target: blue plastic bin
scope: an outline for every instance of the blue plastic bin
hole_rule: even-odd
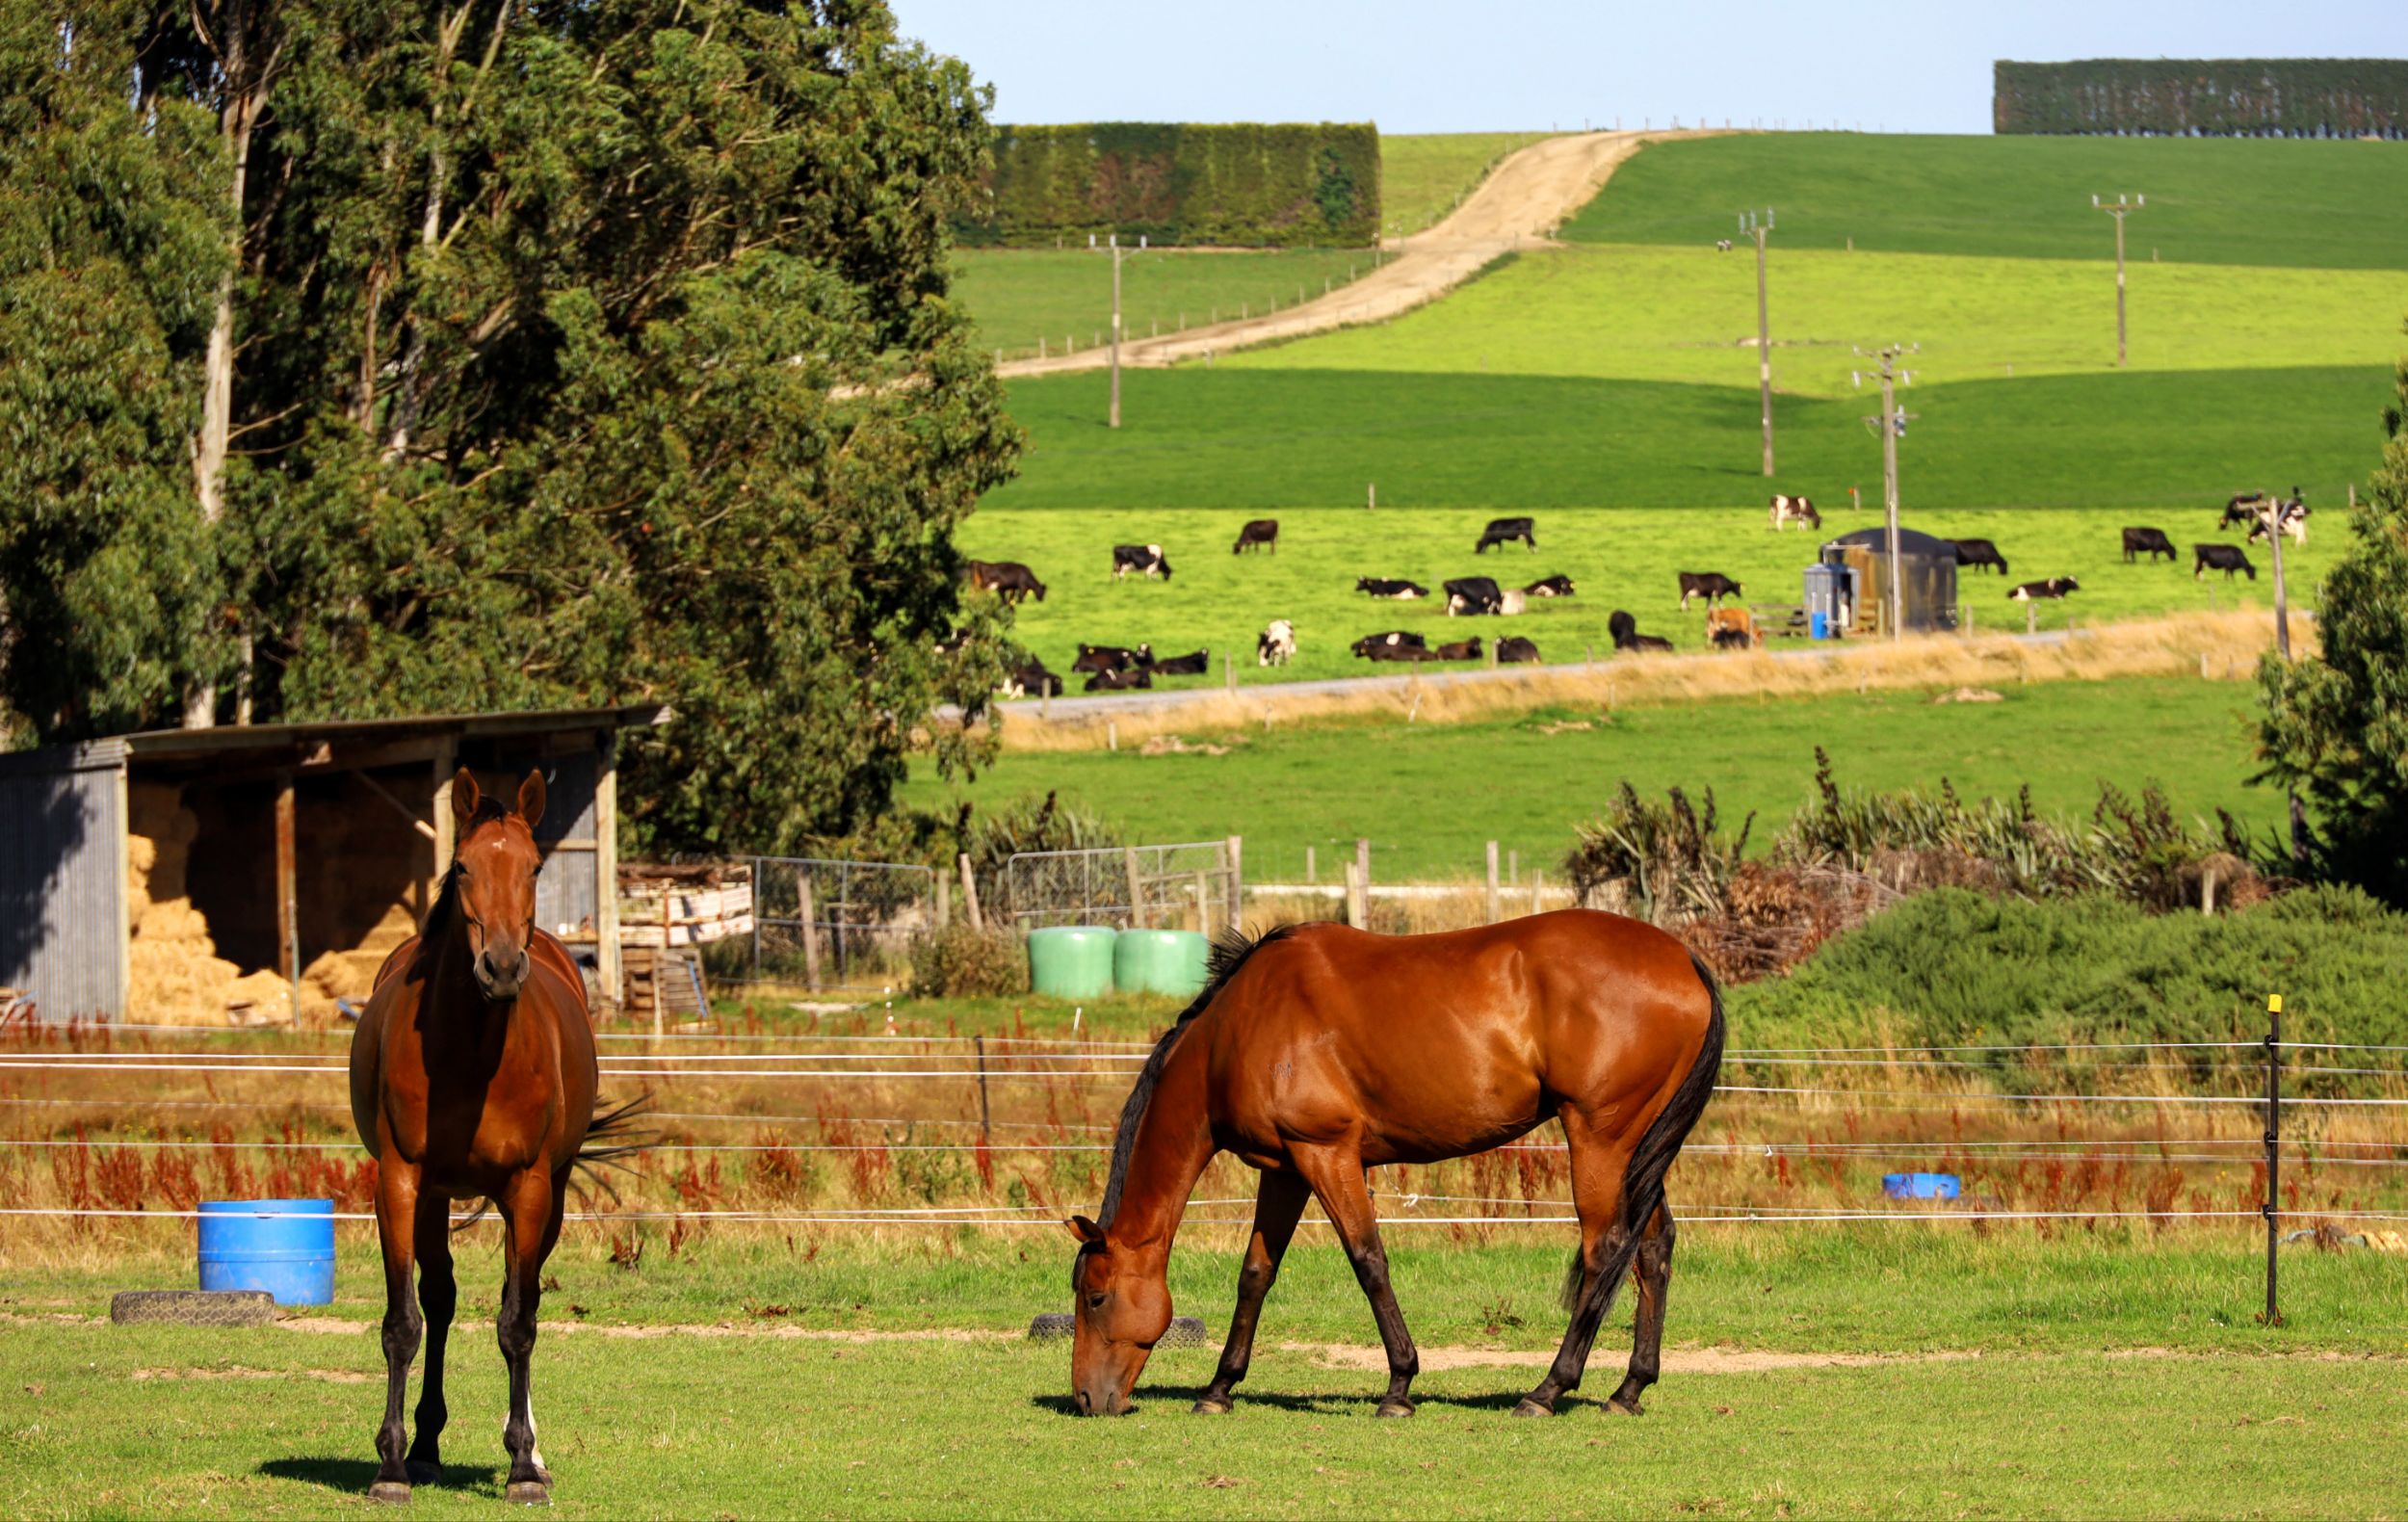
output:
[[[206,1291],[253,1290],[269,1292],[278,1305],[322,1305],[332,1301],[334,1277],[333,1202],[329,1199],[204,1201],[199,1205],[198,1254],[199,1288]]]
[[[1957,1199],[1960,1194],[1960,1178],[1956,1174],[1930,1172],[1908,1172],[1885,1175],[1883,1182],[1885,1194],[1893,1199]]]
[[[1810,639],[1818,641],[1827,640],[1830,636],[1829,617],[1824,611],[1817,610],[1810,614]]]

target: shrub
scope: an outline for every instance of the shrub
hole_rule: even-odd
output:
[[[980,931],[959,923],[934,931],[915,941],[910,958],[914,992],[927,997],[1009,996],[1027,992],[1029,985],[1025,952],[1018,937],[1008,931],[990,929]]]

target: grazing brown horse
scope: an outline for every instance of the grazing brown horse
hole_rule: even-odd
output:
[[[1640,1299],[1634,1355],[1610,1407],[1637,1415],[1641,1391],[1656,1379],[1674,1232],[1663,1176],[1712,1093],[1725,1038],[1719,991],[1703,966],[1671,935],[1628,918],[1576,908],[1448,933],[1389,938],[1327,923],[1278,929],[1251,942],[1234,935],[1217,948],[1207,985],[1149,1056],[1120,1118],[1100,1222],[1075,1216],[1073,1397],[1083,1414],[1120,1414],[1153,1346],[1172,1321],[1165,1264],[1191,1188],[1216,1152],[1231,1151],[1263,1173],[1228,1343],[1196,1412],[1225,1413],[1247,1368],[1257,1318],[1308,1198],[1319,1198],[1371,1303],[1392,1374],[1376,1414],[1408,1417],[1418,1356],[1394,1295],[1366,1176],[1371,1167],[1452,1159],[1503,1145],[1557,1116],[1565,1130],[1582,1239],[1564,1290],[1572,1323],[1548,1374],[1514,1414],[1543,1416],[1580,1381],[1591,1345],[1622,1277],[1636,1272]]]
[[[538,853],[531,831],[545,808],[544,779],[535,772],[520,786],[515,811],[481,794],[465,767],[453,781],[457,853],[422,932],[388,957],[353,1038],[349,1071],[357,1134],[379,1161],[377,1211],[388,1299],[381,1339],[388,1365],[387,1406],[376,1440],[381,1462],[370,1494],[380,1502],[407,1502],[412,1483],[439,1477],[445,1343],[458,1299],[449,1239],[454,1199],[491,1200],[506,1230],[504,1290],[496,1327],[510,1380],[508,1500],[548,1502],[550,1478],[538,1455],[529,1384],[542,1266],[558,1239],[571,1168],[611,1153],[588,1143],[622,1129],[634,1106],[595,1117],[598,1066],[582,980],[563,944],[534,925]],[[414,1441],[404,1453],[403,1398],[423,1330],[431,1333]],[[421,1265],[417,1304],[410,1298],[413,1258]]]

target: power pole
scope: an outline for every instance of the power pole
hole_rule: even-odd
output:
[[[1893,641],[1902,638],[1903,608],[1899,532],[1899,500],[1897,444],[1912,415],[1899,410],[1895,402],[1895,383],[1902,373],[1896,371],[1895,362],[1899,355],[1914,352],[1915,346],[1902,347],[1893,344],[1877,352],[1880,367],[1878,374],[1882,402],[1879,416],[1863,420],[1878,430],[1882,442],[1887,560],[1889,570],[1887,627]],[[1910,381],[1912,373],[1903,373]]]
[[[2259,510],[2260,519],[2266,527],[2271,553],[2277,649],[2280,659],[2288,666],[2291,659],[2282,542],[2282,499],[2274,494],[2270,503]],[[2305,864],[2309,854],[2309,839],[2304,805],[2295,787],[2288,795],[2291,851],[2294,860]]]
[[[2128,198],[2120,194],[2114,202],[2107,202],[2095,194],[2092,197],[2094,207],[2107,212],[2114,218],[2116,244],[2117,361],[2118,368],[2127,364],[2126,276],[2125,269],[2125,221],[2128,215],[2145,205],[2145,195]]]
[[[1759,332],[1760,410],[1762,433],[1762,471],[1769,479],[1774,473],[1773,421],[1770,383],[1767,288],[1767,239],[1774,224],[1773,210],[1767,207],[1760,220],[1754,212],[1740,213],[1741,234],[1753,237],[1757,255],[1757,272]]]
[[[1120,353],[1122,332],[1121,249],[1115,233],[1111,240],[1112,274],[1112,294],[1110,368],[1111,372],[1109,426],[1116,431],[1121,422]]]

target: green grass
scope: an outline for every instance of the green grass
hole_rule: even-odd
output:
[[[1554,135],[1543,132],[1488,132],[1413,135],[1381,135],[1382,223],[1384,232],[1406,237],[1426,229],[1450,212],[1502,157]]]
[[[1374,268],[1374,249],[1249,250],[1150,249],[1124,253],[1122,272],[1125,332],[1134,338],[1296,305],[1300,294],[1310,300]],[[1082,249],[1059,250],[975,249],[957,252],[954,296],[974,316],[983,347],[1003,350],[1008,358],[1035,354],[1041,336],[1048,354],[1089,351],[1108,339],[1112,306],[1110,253]]]
[[[2113,257],[2110,219],[2089,205],[2092,194],[2145,193],[2149,204],[2128,220],[2128,259],[2213,264],[2397,270],[2408,262],[2408,204],[2398,193],[2408,171],[2408,149],[2398,144],[2276,141],[1787,134],[1727,137],[1651,146],[1617,171],[1610,189],[1566,226],[1561,236],[1579,242],[1703,246],[1737,233],[1736,213],[1744,208],[1776,210],[1775,249],[1843,249],[1852,236],[1857,249],[2100,261]]]
[[[1813,748],[1825,745],[1845,784],[1880,788],[1933,783],[1944,774],[1963,793],[2009,795],[2028,781],[2044,811],[2087,814],[2103,778],[2130,790],[2155,777],[2186,817],[2224,807],[2262,829],[2277,821],[2280,799],[2247,785],[2250,689],[2239,683],[2160,680],[2009,686],[2000,703],[1938,705],[1912,689],[1826,697],[1622,708],[1610,718],[1552,710],[1511,720],[1434,725],[1391,721],[1280,727],[1235,737],[1231,753],[1008,752],[973,785],[941,784],[922,766],[903,793],[910,805],[935,809],[961,796],[992,807],[1010,798],[1053,789],[1147,841],[1244,835],[1248,876],[1261,881],[1301,875],[1305,846],[1317,848],[1322,880],[1333,880],[1357,836],[1372,839],[1376,879],[1472,877],[1491,838],[1557,879],[1576,824],[1592,816],[1624,778],[1649,792],[1678,783],[1694,795],[1711,785],[1731,827],[1754,810],[1759,848],[1812,796]],[[1597,727],[1546,733],[1547,724],[1573,717]]]
[[[1518,1423],[1505,1412],[1535,1372],[1488,1364],[1425,1373],[1411,1423],[1371,1418],[1381,1377],[1278,1346],[1293,1336],[1369,1343],[1369,1317],[1338,1253],[1308,1230],[1269,1304],[1255,1364],[1231,1418],[1191,1418],[1185,1408],[1213,1364],[1210,1350],[1158,1352],[1128,1419],[1080,1422],[1065,1415],[1066,1350],[1011,1339],[849,1341],[735,1336],[617,1338],[546,1330],[536,1359],[543,1445],[560,1515],[1660,1515],[1679,1509],[1747,1515],[2400,1515],[2395,1457],[2408,1427],[2398,1370],[2404,1307],[2397,1274],[2369,1253],[2286,1256],[2287,1327],[2251,1326],[2256,1273],[2246,1237],[2177,1249],[2123,1239],[1987,1245],[1962,1235],[1733,1237],[1694,1228],[1684,1236],[1669,1343],[1815,1351],[1980,1351],[1981,1357],[1739,1373],[1667,1373],[1639,1423],[1600,1412],[1628,1345],[1618,1326],[1602,1336],[1586,1388],[1551,1422]],[[372,1471],[382,1371],[367,1302],[353,1290],[336,1310],[360,1324],[351,1336],[2,1322],[0,1507],[19,1516],[357,1514]],[[1066,1242],[974,1240],[928,1257],[834,1246],[813,1263],[776,1249],[728,1265],[712,1246],[668,1271],[709,1283],[713,1309],[596,1288],[597,1278],[660,1290],[653,1267],[623,1275],[571,1237],[546,1312],[591,1298],[591,1322],[735,1320],[769,1299],[817,1310],[812,1325],[859,1324],[844,1294],[926,1305],[901,1325],[1012,1329],[1062,1301]],[[1551,1346],[1559,1241],[1472,1251],[1397,1247],[1399,1295],[1424,1345]],[[500,1363],[485,1326],[462,1327],[452,1346],[447,1483],[418,1488],[417,1515],[492,1515],[502,1482]],[[1235,1270],[1229,1255],[1182,1247],[1173,1294],[1218,1333]],[[463,1315],[487,1313],[486,1252],[471,1245]],[[90,1311],[112,1277],[90,1275],[75,1309]]]

